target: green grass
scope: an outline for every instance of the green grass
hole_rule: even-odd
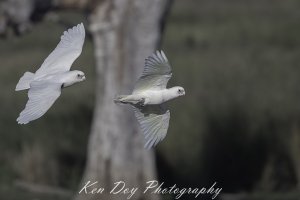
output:
[[[57,195],[53,195],[38,193],[32,193],[21,189],[14,186],[8,185],[1,185],[0,188],[0,193],[1,197],[5,197],[5,200],[21,200],[19,199],[28,200],[54,200],[52,199],[59,200],[64,200],[69,199],[71,198],[62,197]]]

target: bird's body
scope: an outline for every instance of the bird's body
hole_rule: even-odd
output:
[[[168,90],[166,89],[164,90],[149,90],[136,94],[135,94],[131,96],[136,96],[140,99],[144,99],[144,101],[143,105],[154,105],[163,103],[165,100],[166,95],[168,92]]]
[[[56,73],[45,75],[41,77],[39,77],[33,78],[33,81],[46,81],[50,83],[57,84],[61,84],[62,89],[63,88],[68,87],[78,82],[83,81],[77,79],[78,74],[83,76],[83,80],[85,80],[85,76],[84,76],[83,72],[76,70],[72,70],[74,71],[70,71],[61,73]]]
[[[15,90],[17,91],[29,89],[28,94],[29,99],[24,110],[20,114],[16,121],[20,124],[26,124],[44,115],[60,95],[62,88],[70,86],[78,82],[85,80],[85,76],[83,72],[76,70],[70,71],[71,65],[81,53],[85,37],[85,32],[83,24],[81,23],[65,32],[61,37],[61,40],[57,46],[45,60],[41,66],[35,73],[27,72],[20,78]]]
[[[142,102],[143,107],[144,106],[149,105],[155,105],[164,103],[177,97],[178,97],[177,90],[182,87],[179,87],[177,86],[172,88],[159,90],[151,90],[151,89],[129,95],[124,96],[120,99],[121,103],[129,103],[136,104],[133,102],[138,102],[136,103]]]
[[[168,127],[169,126],[170,112],[162,105],[168,101],[173,99],[186,94],[183,88],[178,86],[170,88],[166,88],[168,80],[171,78],[171,67],[163,51],[157,51],[156,53],[146,59],[144,70],[141,77],[137,82],[133,91],[131,95],[120,95],[116,97],[115,102],[118,103],[129,104],[133,106],[135,113],[137,119],[141,127],[146,139],[145,148],[150,148],[155,145],[162,140],[163,140],[167,133]]]
[[[28,90],[30,87],[30,83],[34,81],[48,81],[52,83],[58,83],[63,84],[67,86],[69,86],[75,83],[76,83],[73,78],[74,77],[74,73],[80,73],[80,71],[76,70],[72,71],[64,72],[63,73],[59,72],[50,74],[46,74],[42,76],[33,76],[32,80],[29,83],[29,85]],[[18,89],[17,91],[19,91]]]

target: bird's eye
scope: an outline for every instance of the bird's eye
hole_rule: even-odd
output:
[[[182,90],[180,89],[178,89],[178,93],[182,93]]]
[[[77,77],[80,78],[82,76],[79,74],[77,74]]]

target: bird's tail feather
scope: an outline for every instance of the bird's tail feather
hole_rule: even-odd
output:
[[[119,104],[123,104],[127,102],[124,102],[124,98],[128,96],[129,95],[117,95],[114,99],[114,103]]]
[[[33,79],[34,75],[34,73],[29,72],[25,72],[23,76],[20,79],[17,85],[15,90],[17,91],[29,89],[30,87],[30,83]]]
[[[129,95],[118,95],[114,98],[114,102],[117,104],[130,104],[134,105],[138,103],[139,102],[135,99],[131,97],[133,96]]]

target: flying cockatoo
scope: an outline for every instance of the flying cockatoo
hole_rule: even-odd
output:
[[[71,64],[78,58],[82,51],[85,37],[85,30],[82,23],[64,32],[58,45],[48,57],[44,61],[40,68],[35,73],[27,72],[20,78],[15,90],[17,91],[29,89],[28,94],[28,101],[24,110],[20,114],[16,121],[20,124],[26,124],[39,118],[46,113],[60,95],[62,88],[70,86],[78,82],[85,80],[85,76],[83,72],[75,70],[70,72]]]
[[[185,91],[183,87],[178,86],[167,89],[166,87],[168,82],[172,75],[171,71],[171,67],[166,56],[163,51],[157,51],[146,59],[144,69],[141,76],[136,83],[136,84],[131,95],[120,95],[115,98],[115,103],[131,104],[134,109],[135,115],[138,121],[145,136],[145,148],[149,149],[157,144],[165,138],[169,126],[170,112],[165,108],[163,104],[168,101],[181,96],[185,95]]]

